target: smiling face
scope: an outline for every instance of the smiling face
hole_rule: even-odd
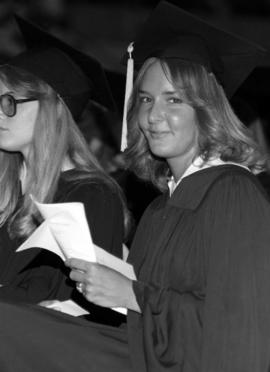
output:
[[[27,159],[31,146],[33,140],[33,136],[39,105],[39,101],[33,101],[17,104],[17,112],[15,116],[11,117],[6,116],[3,112],[0,105],[0,149],[11,152],[21,152],[25,159]],[[11,94],[17,99],[22,98],[26,98],[15,93],[8,89],[4,83],[0,81],[0,95],[7,93]]]
[[[152,153],[157,156],[166,159],[175,177],[179,178],[184,171],[191,163],[197,151],[198,130],[195,111],[191,106],[184,102],[179,93],[168,79],[163,70],[160,62],[154,62],[146,71],[140,85],[139,94],[139,104],[138,119],[139,125],[147,140]]]

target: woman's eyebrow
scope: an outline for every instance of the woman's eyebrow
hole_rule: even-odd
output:
[[[161,93],[164,95],[171,95],[179,93],[175,90],[170,90],[172,91],[165,91]]]
[[[171,90],[173,91],[165,91],[161,93],[164,95],[168,95],[177,94],[179,93],[175,90]],[[150,94],[148,91],[140,89],[139,92],[139,93],[144,94]]]

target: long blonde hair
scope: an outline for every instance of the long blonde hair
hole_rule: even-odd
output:
[[[32,147],[29,155],[25,191],[23,196],[20,191],[20,173],[23,162],[21,153],[0,151],[0,226],[8,221],[9,227],[9,232],[12,237],[28,237],[39,223],[39,216],[30,198],[30,194],[40,202],[49,203],[53,201],[65,157],[69,158],[71,162],[78,171],[74,177],[73,181],[87,180],[93,182],[102,182],[106,184],[119,195],[125,213],[126,209],[124,199],[120,188],[112,178],[107,175],[91,152],[83,136],[73,118],[69,110],[54,90],[47,84],[25,71],[8,65],[0,66],[0,79],[7,87],[20,96],[37,98],[39,102],[39,107],[34,130]]]
[[[235,114],[221,86],[217,81],[213,73],[209,73],[203,66],[193,63],[182,61],[178,59],[165,59],[149,58],[140,69],[133,90],[129,105],[128,116],[128,149],[126,152],[126,158],[131,169],[141,178],[151,182],[162,191],[167,189],[167,179],[170,174],[169,168],[165,159],[159,158],[153,155],[150,150],[147,142],[139,126],[138,120],[139,100],[139,91],[141,83],[148,68],[158,61],[161,65],[163,70],[169,81],[174,85],[176,90],[180,93],[184,101],[194,108],[196,113],[199,136],[198,141],[198,152],[195,156],[200,156],[206,161],[212,157],[219,156],[222,160],[236,162],[247,166],[252,170],[258,170],[263,169],[265,162],[265,156],[261,154],[259,149],[252,137],[248,129],[241,122]]]

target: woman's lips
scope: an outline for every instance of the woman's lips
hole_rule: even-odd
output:
[[[167,131],[149,131],[149,133],[151,137],[151,138],[155,139],[159,139],[164,137],[165,136],[169,134],[169,132]]]

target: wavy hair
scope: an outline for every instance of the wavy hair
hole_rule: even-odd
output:
[[[23,164],[23,158],[21,153],[0,151],[0,227],[8,221],[9,233],[11,237],[28,237],[40,222],[38,212],[31,201],[30,194],[39,201],[45,203],[49,203],[53,201],[63,164],[64,159],[68,158],[79,172],[69,174],[69,180],[73,181],[100,182],[107,184],[110,189],[118,194],[123,206],[126,227],[127,229],[129,216],[122,191],[116,182],[105,172],[91,152],[84,138],[67,107],[57,93],[47,84],[26,71],[8,65],[0,66],[0,80],[17,95],[24,97],[36,97],[39,102],[39,107],[35,125],[32,145],[27,164],[27,175],[25,189],[25,193],[21,196],[20,185],[20,174]]]
[[[193,107],[196,113],[198,130],[198,148],[196,156],[201,156],[205,162],[214,157],[218,156],[224,161],[235,162],[247,166],[253,171],[263,169],[266,158],[260,151],[247,127],[241,122],[234,112],[221,86],[217,81],[213,73],[209,73],[203,66],[177,59],[167,59],[149,58],[143,65],[138,73],[128,107],[128,148],[126,152],[126,158],[130,168],[141,178],[152,183],[162,191],[167,190],[167,181],[170,171],[166,160],[153,155],[150,150],[147,142],[139,126],[138,120],[139,100],[139,90],[145,74],[149,67],[158,62],[161,66],[167,78],[180,94],[183,101]]]

